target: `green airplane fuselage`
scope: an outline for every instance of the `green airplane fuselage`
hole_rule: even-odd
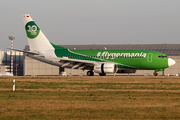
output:
[[[114,50],[77,50],[73,49],[69,50],[69,49],[58,46],[51,43],[55,49],[55,53],[57,57],[67,57],[71,59],[75,59],[92,61],[101,62],[109,62],[116,63],[118,67],[118,69],[143,69],[159,71],[163,71],[165,67],[166,68],[169,67],[168,64],[168,57],[164,54],[159,52],[147,50],[120,50],[122,49]]]

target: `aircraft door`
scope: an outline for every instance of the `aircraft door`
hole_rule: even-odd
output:
[[[147,62],[150,62],[148,63],[152,62],[152,58],[153,54],[152,53],[148,53]]]

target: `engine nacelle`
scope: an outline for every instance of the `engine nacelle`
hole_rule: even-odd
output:
[[[135,70],[118,70],[117,73],[135,73],[137,71]]]
[[[103,63],[101,64],[95,65],[94,68],[94,72],[97,73],[115,73],[117,70],[117,65],[112,63]]]

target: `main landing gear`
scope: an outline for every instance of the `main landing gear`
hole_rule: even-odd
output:
[[[87,76],[94,76],[94,72],[92,71],[87,71]],[[99,76],[106,76],[106,73],[99,73]]]
[[[87,71],[87,76],[93,76],[94,74],[94,72],[92,71]]]
[[[99,76],[106,76],[106,73],[99,73]]]

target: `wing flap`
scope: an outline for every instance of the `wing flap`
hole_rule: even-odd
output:
[[[72,69],[75,69],[76,68],[84,70],[85,69],[92,69],[95,64],[96,66],[97,62],[93,61],[89,61],[76,59],[62,58],[62,60],[61,58],[59,62],[63,64],[62,67],[68,66],[72,66]]]

